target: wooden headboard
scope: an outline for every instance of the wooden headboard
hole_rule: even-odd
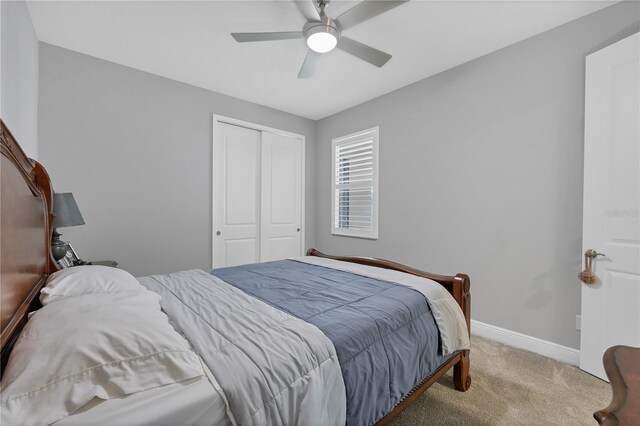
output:
[[[52,189],[49,177],[42,165],[28,158],[2,120],[0,120],[1,161],[0,168],[1,179],[0,202],[0,304],[0,342],[3,367],[16,339],[26,322],[28,312],[38,306],[38,295],[49,274],[55,271],[57,267],[50,253],[53,217],[52,210]]]

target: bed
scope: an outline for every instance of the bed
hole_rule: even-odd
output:
[[[189,342],[192,359],[202,363],[202,374],[180,383],[165,383],[161,386],[111,398],[94,398],[55,424],[110,424],[127,417],[129,424],[171,424],[180,419],[189,424],[310,423],[387,424],[452,367],[456,390],[465,391],[470,387],[468,335],[470,324],[470,281],[467,275],[443,276],[424,272],[393,262],[371,258],[330,256],[311,248],[305,257],[206,272],[192,271],[138,278],[138,283],[149,292],[159,295],[159,303],[175,330]],[[27,158],[5,125],[1,122],[2,163],[1,342],[3,371],[30,313],[41,308],[39,296],[49,277],[58,270],[49,252],[52,229],[52,184],[43,166]],[[246,375],[243,385],[238,384],[239,371]],[[446,318],[458,315],[457,322]]]

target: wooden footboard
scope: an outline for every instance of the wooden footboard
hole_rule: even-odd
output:
[[[438,275],[416,269],[391,261],[373,258],[350,256],[334,256],[325,254],[313,248],[307,251],[307,255],[326,258],[377,267],[399,271],[430,279],[437,282],[446,288],[460,306],[465,317],[468,330],[470,334],[471,305],[470,282],[468,275],[460,273],[453,276]],[[468,390],[471,384],[471,377],[469,373],[470,361],[469,350],[460,352],[440,367],[430,376],[426,378],[419,384],[389,413],[379,421],[376,425],[386,425],[402,411],[419,397],[425,391],[452,367],[454,368],[454,385],[457,390],[464,392]]]

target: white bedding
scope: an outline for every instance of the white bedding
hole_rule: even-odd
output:
[[[2,378],[0,420],[3,425],[46,425],[60,420],[79,410],[94,398],[112,399],[162,386],[181,382],[190,383],[204,375],[200,359],[190,348],[188,342],[171,327],[165,314],[161,312],[157,294],[141,288],[137,290],[111,293],[94,293],[65,297],[52,301],[34,313],[28,321],[13,349]]]
[[[241,425],[340,425],[345,423],[346,409],[345,387],[333,344],[318,328],[252,297],[204,271],[193,270],[169,274],[137,278],[145,287],[161,295],[163,308],[181,328],[204,360],[223,390],[234,419]]]
[[[209,426],[231,426],[236,424],[227,414],[227,404],[208,376],[187,384],[179,383],[163,386],[129,395],[124,397],[105,400],[97,398],[91,401],[72,415],[53,424],[57,426],[123,425],[148,426],[165,426],[186,425]]]
[[[117,394],[94,393],[79,404],[68,409],[64,416],[57,415],[48,421],[38,420],[37,424],[76,425],[224,425],[245,425],[344,424],[346,408],[345,389],[335,349],[329,339],[316,327],[265,304],[203,271],[186,271],[173,274],[139,278],[140,282],[154,291],[85,294],[61,299],[48,304],[32,318],[31,325],[47,311],[60,310],[70,304],[87,305],[84,312],[73,314],[84,323],[100,321],[106,330],[120,330],[137,329],[137,324],[144,320],[126,321],[120,308],[135,297],[153,296],[156,312],[144,312],[148,316],[156,315],[165,318],[154,318],[154,323],[163,323],[167,329],[167,315],[177,340],[184,342],[183,352],[191,358],[199,374],[182,380]],[[151,335],[140,335],[135,342],[110,346],[106,352],[132,347],[156,336],[147,330]],[[110,376],[96,379],[98,385],[116,380]],[[93,342],[92,336],[77,334],[83,342]],[[117,304],[100,304],[106,298],[117,300]],[[76,328],[86,334],[85,327],[75,320]],[[148,374],[143,376],[152,381],[157,375],[152,371]],[[161,313],[158,305],[159,293],[165,313]],[[98,314],[114,310],[118,310],[104,318]],[[50,325],[70,322],[55,320]],[[75,367],[78,362],[72,360],[71,367]],[[120,341],[114,337],[106,341]]]
[[[183,425],[206,426],[237,426],[223,392],[215,378],[202,359],[198,356],[203,371],[206,375],[194,381],[171,384],[117,398],[106,400],[95,398],[72,415],[54,424],[58,426],[84,426],[97,425],[165,426]],[[169,316],[169,322],[172,326],[188,343],[191,350],[196,351],[176,322]]]

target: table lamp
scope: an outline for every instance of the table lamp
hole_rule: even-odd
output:
[[[85,223],[72,193],[53,193],[53,199],[54,227],[51,245],[52,256],[56,262],[66,255],[68,249],[67,244],[60,240],[61,234],[57,233],[57,228],[67,227],[80,225],[84,225]]]

